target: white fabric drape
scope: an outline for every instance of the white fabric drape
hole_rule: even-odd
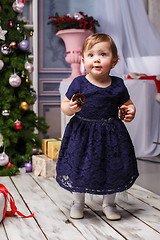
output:
[[[128,74],[130,71],[127,64],[128,58],[132,58],[135,65],[137,62],[137,66],[134,69],[137,72],[141,71],[148,74],[154,72],[150,71],[146,72],[148,68],[148,64],[146,68],[146,61],[140,57],[153,56],[160,56],[160,37],[158,33],[149,19],[145,8],[143,0],[100,0],[96,2],[96,7],[98,14],[98,19],[101,26],[101,31],[110,35],[114,40],[118,48],[118,52],[120,57],[120,60],[117,66],[113,69],[111,73],[121,76],[124,74]],[[151,61],[148,58],[147,61]],[[138,67],[141,65],[141,68]]]
[[[160,141],[160,105],[155,99],[156,91],[156,87],[153,80],[141,80],[135,79],[133,80],[125,80],[125,83],[130,93],[131,98],[134,103],[136,107],[136,112],[135,119],[131,122],[125,124],[130,134],[135,149],[136,157],[138,158],[145,157],[149,158],[150,157],[156,156],[160,154],[160,144],[155,144]]]
[[[148,14],[151,21],[156,28],[159,34],[160,34],[160,23],[159,25],[160,21],[160,1],[158,0],[148,0]]]

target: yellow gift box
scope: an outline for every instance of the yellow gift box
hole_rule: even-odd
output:
[[[52,139],[42,139],[42,153],[45,155],[47,155],[48,151],[48,142],[57,140],[54,138]]]
[[[61,146],[61,140],[63,139],[59,138],[57,139],[42,139],[42,153],[52,159],[57,160],[58,160],[59,151]]]

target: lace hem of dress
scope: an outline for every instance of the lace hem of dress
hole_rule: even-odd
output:
[[[136,180],[139,175],[138,174],[133,176],[129,179],[131,180],[123,186],[118,187],[114,189],[99,189],[101,190],[96,189],[92,189],[81,187],[74,187],[73,188],[72,183],[68,176],[60,176],[56,178],[56,180],[61,187],[69,191],[74,192],[86,193],[100,195],[111,194],[119,192],[122,192],[128,189],[134,184]]]

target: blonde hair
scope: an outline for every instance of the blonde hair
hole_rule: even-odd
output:
[[[102,42],[108,42],[110,45],[113,56],[113,58],[116,62],[115,61],[115,66],[118,61],[119,60],[117,48],[115,43],[112,38],[108,35],[103,33],[96,33],[91,35],[87,38],[86,38],[83,44],[82,51],[82,57],[84,57],[84,53],[86,50],[90,50],[95,44]]]

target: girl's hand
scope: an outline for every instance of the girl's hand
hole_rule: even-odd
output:
[[[71,116],[75,114],[75,113],[80,111],[82,107],[80,107],[78,106],[76,101],[69,100],[66,96],[65,97],[62,102],[61,104],[61,108],[64,114],[68,115],[66,116]]]
[[[123,104],[120,108],[120,110],[122,110],[126,111],[126,114],[123,120],[126,122],[130,122],[134,119],[135,115],[135,109],[132,107],[124,105]]]
[[[72,98],[69,103],[70,110],[74,113],[73,114],[77,112],[81,111],[82,107],[80,106],[78,106],[77,101],[72,101]]]

